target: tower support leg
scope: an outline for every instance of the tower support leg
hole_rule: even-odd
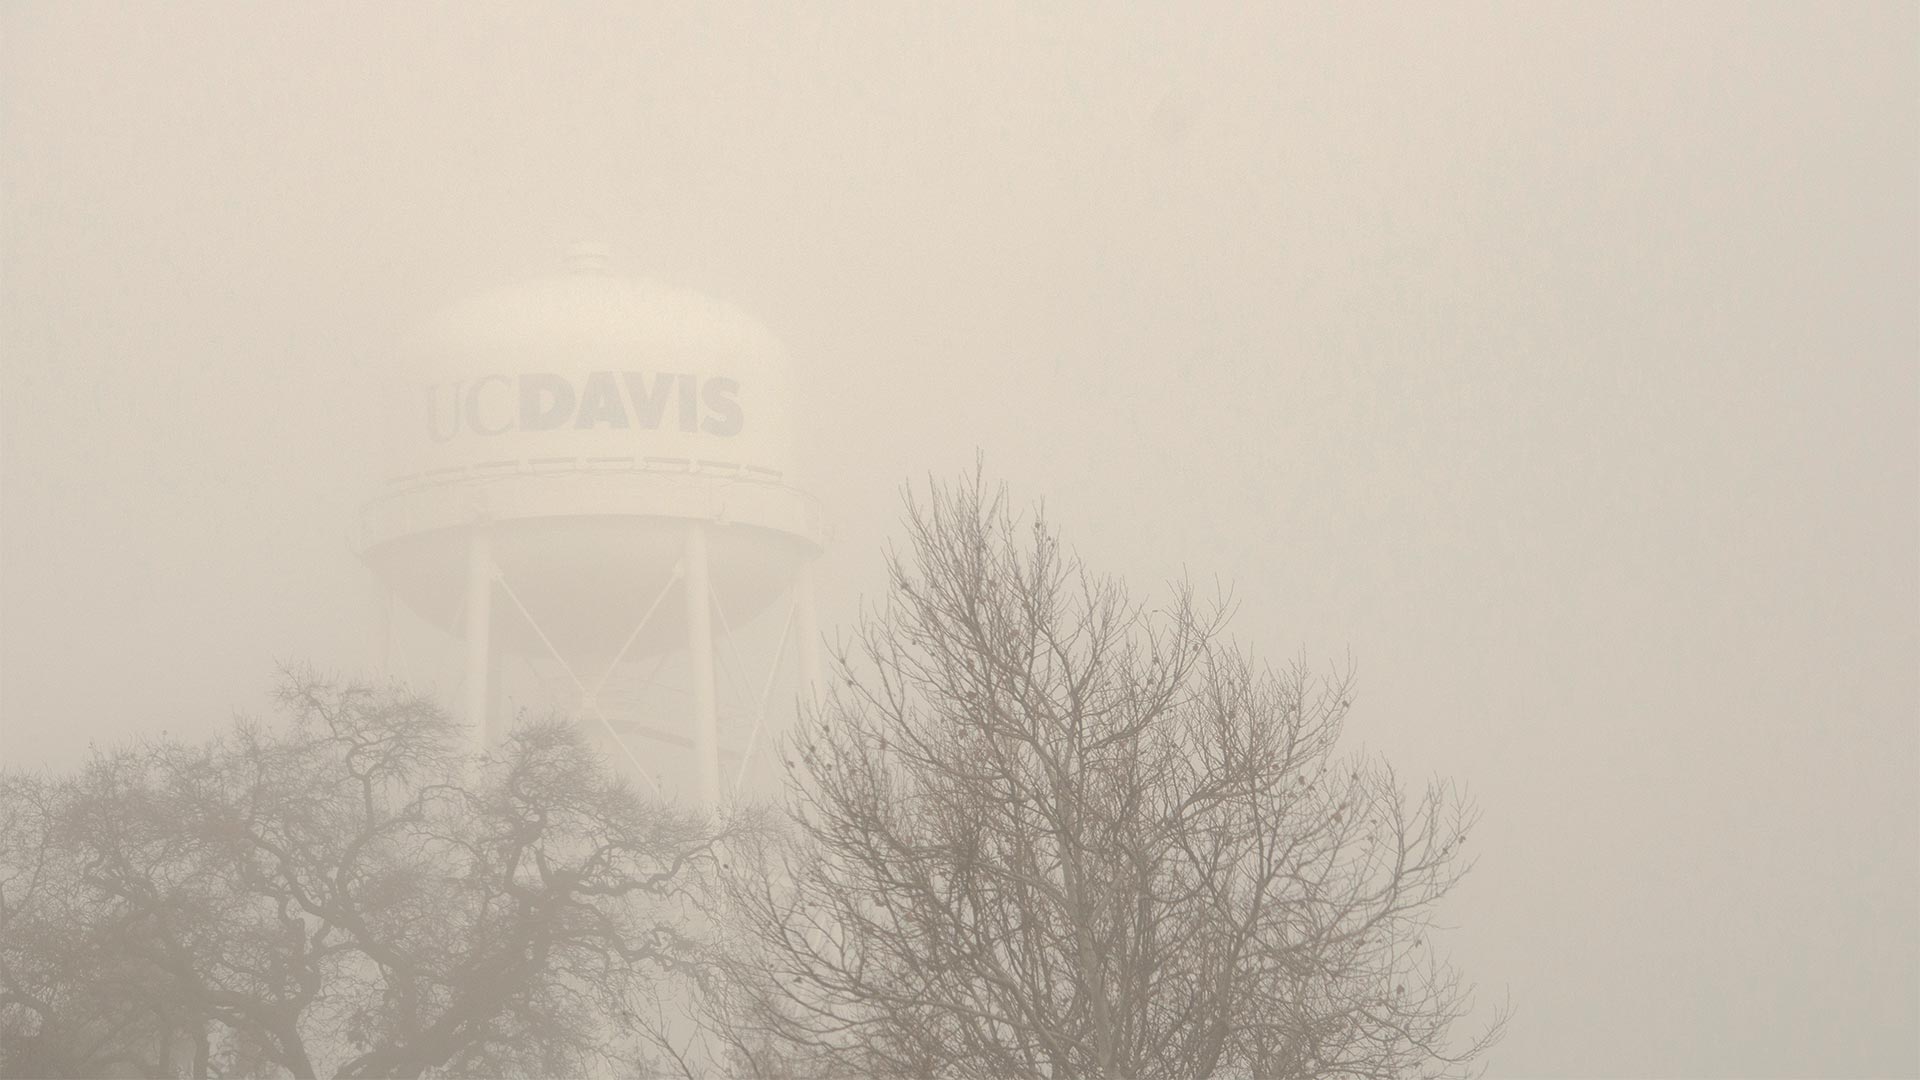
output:
[[[464,693],[465,718],[470,725],[477,749],[483,752],[490,747],[493,733],[489,729],[489,689],[491,604],[495,574],[489,534],[482,528],[475,528],[469,539],[465,620],[465,650]]]
[[[799,666],[800,698],[806,704],[823,686],[820,633],[816,608],[813,564],[809,562],[799,567],[795,583],[796,595],[796,611],[797,655]]]
[[[397,678],[395,658],[395,606],[397,602],[393,589],[381,585],[378,600],[378,628],[374,646],[376,669],[383,679],[391,681]]]
[[[707,528],[703,522],[688,523],[684,550],[686,617],[692,686],[693,730],[697,792],[700,805],[711,814],[721,811],[721,787],[719,757],[719,740],[711,616],[711,597]]]

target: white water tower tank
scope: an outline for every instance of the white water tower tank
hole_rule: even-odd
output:
[[[578,246],[567,272],[490,290],[429,317],[400,347],[393,391],[393,445],[385,488],[363,507],[356,541],[362,555],[397,600],[463,646],[463,710],[481,740],[497,740],[507,720],[488,688],[515,659],[559,672],[569,691],[563,704],[646,773],[672,753],[694,771],[687,792],[714,808],[727,799],[734,765],[771,741],[763,727],[778,705],[762,700],[751,731],[721,732],[716,708],[715,657],[737,658],[729,633],[769,609],[787,613],[777,649],[756,663],[772,674],[788,656],[803,683],[817,664],[809,568],[824,539],[818,505],[793,485],[791,371],[785,351],[764,327],[733,306],[690,291],[609,274],[603,252]],[[636,662],[682,652],[689,681],[680,715],[621,716],[606,694]]]

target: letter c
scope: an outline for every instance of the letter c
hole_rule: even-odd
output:
[[[468,389],[466,397],[466,411],[468,424],[475,433],[482,436],[496,436],[510,431],[514,424],[510,407],[504,418],[495,424],[483,424],[480,403],[481,392],[484,387],[499,383],[511,390],[514,381],[506,375],[494,374],[475,381]]]

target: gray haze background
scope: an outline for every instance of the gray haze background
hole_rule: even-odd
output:
[[[4,7],[4,427],[0,564],[4,749],[10,763],[65,765],[135,730],[201,734],[262,703],[275,657],[353,668],[369,657],[373,587],[344,542],[350,515],[374,485],[373,382],[392,336],[434,304],[547,269],[579,237],[611,243],[617,265],[736,300],[789,342],[804,384],[803,451],[839,536],[823,576],[829,626],[876,586],[902,479],[969,468],[977,445],[1021,498],[1042,498],[1086,558],[1148,587],[1181,571],[1237,581],[1239,636],[1271,659],[1354,657],[1362,680],[1352,735],[1412,776],[1448,774],[1481,800],[1480,867],[1452,905],[1454,954],[1491,1000],[1509,991],[1519,1011],[1495,1076],[1910,1075],[1920,1071],[1920,748],[1920,117],[1913,4],[1288,8],[928,7],[37,5]]]

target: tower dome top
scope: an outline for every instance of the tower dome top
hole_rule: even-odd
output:
[[[464,356],[486,363],[503,351],[535,350],[547,353],[619,353],[629,361],[647,356],[725,357],[754,364],[785,366],[784,349],[762,324],[739,307],[701,293],[649,279],[615,276],[601,269],[538,277],[489,289],[453,302],[423,320],[404,343],[404,350],[415,357],[457,363]]]

